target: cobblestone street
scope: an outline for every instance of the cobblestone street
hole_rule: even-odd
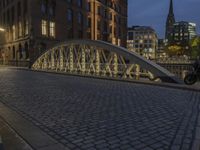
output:
[[[200,117],[199,113],[200,103],[200,92],[189,91],[156,86],[114,81],[60,75],[19,70],[14,69],[0,68],[0,101],[40,128],[52,137],[61,143],[69,149],[74,150],[82,149],[83,150],[119,150],[189,150],[194,149],[195,141],[200,138]]]

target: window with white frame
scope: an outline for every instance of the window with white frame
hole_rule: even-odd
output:
[[[42,28],[42,35],[47,36],[47,21],[46,20],[42,20],[41,26]]]
[[[49,27],[50,33],[50,37],[55,37],[55,22],[50,21],[50,26]]]

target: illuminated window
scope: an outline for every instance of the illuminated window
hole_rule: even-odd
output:
[[[13,40],[17,39],[16,38],[16,29],[14,24],[12,27],[12,31],[13,35],[12,33],[13,37]]]
[[[19,30],[19,37],[23,36],[22,35],[22,24],[20,20],[19,24],[19,28],[18,26]]]
[[[28,35],[29,33],[29,23],[27,19],[26,18],[25,25],[25,35]]]
[[[42,20],[42,25],[41,23],[42,27],[42,35],[47,36],[47,21],[46,20]]]
[[[50,37],[55,37],[55,22],[50,22]]]

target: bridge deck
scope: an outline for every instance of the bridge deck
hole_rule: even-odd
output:
[[[104,80],[58,75],[2,68],[0,70],[0,101],[34,124],[69,149],[101,149],[111,149],[115,150],[120,149],[125,150],[129,149],[134,150],[154,150],[183,150],[198,149],[200,136],[200,117],[199,113],[200,103],[200,93],[198,92],[181,90],[155,86]],[[19,122],[22,126],[24,122]],[[0,108],[0,116],[2,114]]]

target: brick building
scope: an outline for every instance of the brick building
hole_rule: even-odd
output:
[[[5,31],[0,33],[0,59],[5,63],[24,61],[29,61],[30,58],[35,58],[48,48],[57,43],[69,39],[81,39],[104,40],[120,46],[126,46],[127,22],[127,0],[0,0],[0,27],[5,29]]]

